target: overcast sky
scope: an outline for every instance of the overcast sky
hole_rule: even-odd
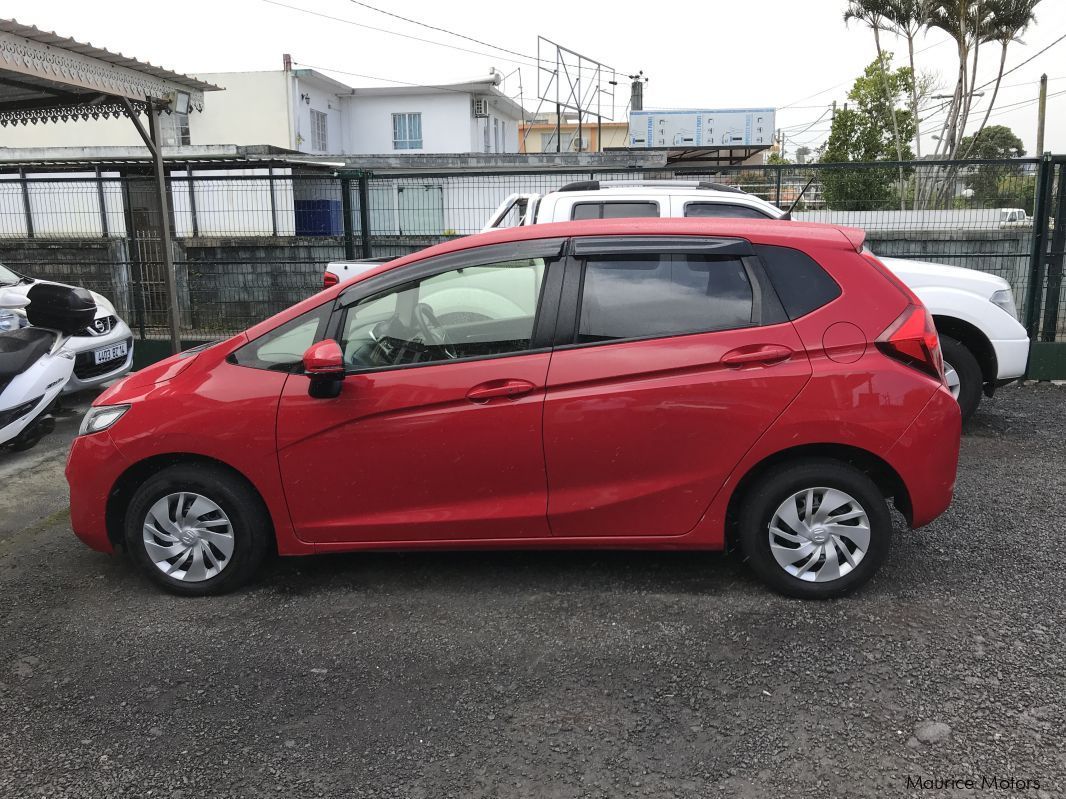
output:
[[[620,76],[617,118],[623,120],[628,94],[627,74],[643,69],[647,77],[645,108],[777,107],[777,125],[785,130],[790,152],[798,143],[816,147],[827,137],[830,101],[843,102],[850,83],[875,56],[872,33],[861,25],[842,23],[843,0],[789,0],[676,2],[660,5],[539,0],[535,3],[404,0],[369,0],[370,5],[480,40],[484,45],[421,27],[344,0],[194,0],[159,5],[119,0],[5,0],[2,15],[184,73],[278,69],[285,51],[299,64],[333,72],[332,76],[354,86],[397,85],[359,75],[408,83],[450,82],[482,75],[494,66],[506,74],[520,66],[526,107],[537,108],[537,35],[544,36],[615,68]],[[1030,155],[1035,151],[1038,83],[1042,71],[1050,76],[1045,149],[1066,153],[1066,44],[1065,40],[1006,77],[989,124],[1007,124],[1021,137]],[[1066,33],[1066,1],[1044,0],[1037,7],[1037,22],[1008,53],[1008,68],[1021,62]],[[939,74],[944,93],[953,90],[954,48],[946,36],[935,31],[919,42],[919,68]],[[993,79],[999,57],[999,45],[982,48],[978,81]],[[896,52],[898,65],[905,64],[906,43],[889,38],[886,46]],[[450,45],[446,47],[382,32],[390,31]],[[507,82],[508,92],[518,96],[517,75]],[[970,117],[976,125],[986,108],[982,103]],[[934,133],[936,117],[925,128]]]

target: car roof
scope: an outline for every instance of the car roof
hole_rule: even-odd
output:
[[[247,331],[248,337],[253,338],[336,297],[355,283],[425,259],[485,246],[543,239],[597,236],[691,236],[744,239],[753,243],[795,247],[802,242],[821,248],[858,251],[866,238],[863,230],[836,225],[767,219],[715,218],[631,218],[547,223],[501,229],[454,239],[372,267],[351,279],[324,290],[301,302],[284,312],[254,326]]]

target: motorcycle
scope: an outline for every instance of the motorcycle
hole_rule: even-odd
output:
[[[95,317],[96,307],[91,295],[84,289],[51,284],[36,284],[24,295],[0,291],[0,315],[10,320],[24,310],[28,326],[4,325],[16,328],[0,332],[0,450],[23,451],[35,446],[56,425],[51,412],[73,372],[75,355],[64,348],[71,336],[85,329]]]

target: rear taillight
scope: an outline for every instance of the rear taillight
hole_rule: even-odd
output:
[[[944,378],[942,355],[938,336],[932,317],[924,306],[912,304],[887,328],[877,341],[877,347],[884,354],[921,371],[943,382]]]
[[[327,270],[324,272],[323,279],[323,287],[328,288],[337,285],[340,281],[337,275]]]

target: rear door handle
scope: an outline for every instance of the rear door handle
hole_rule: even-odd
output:
[[[467,392],[466,396],[470,401],[482,403],[495,398],[509,398],[513,399],[531,392],[537,387],[531,381],[517,379],[500,379],[485,382],[473,387]]]
[[[746,348],[733,350],[722,356],[721,363],[727,366],[736,368],[754,365],[771,365],[788,359],[794,352],[787,347],[776,345],[764,345],[753,350]]]

